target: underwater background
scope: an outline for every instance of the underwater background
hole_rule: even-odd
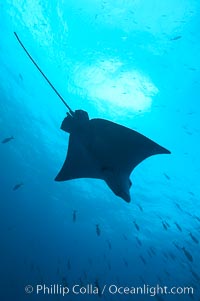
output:
[[[1,264],[0,301],[47,300],[184,300],[200,300],[200,187],[199,182],[200,162],[199,155],[200,137],[199,106],[200,68],[200,2],[195,0],[50,0],[5,0],[0,2],[0,141],[0,229],[1,233],[0,258]],[[90,118],[104,118],[136,130],[171,151],[171,155],[154,156],[141,163],[132,173],[131,203],[127,203],[113,194],[102,180],[82,179],[58,183],[53,181],[65,159],[69,136],[60,129],[60,124],[68,111],[29,59],[15,37],[15,31],[38,64],[74,111],[81,108],[89,113]],[[176,295],[152,294],[112,294],[107,290],[103,295],[87,294],[71,294],[64,297],[60,294],[37,294],[35,289],[37,284],[49,286],[56,284],[71,287],[76,284],[84,287],[89,284],[101,288],[111,285],[127,287],[144,286],[193,287],[193,293],[182,293],[181,288]],[[33,286],[33,293],[27,292],[27,285]]]

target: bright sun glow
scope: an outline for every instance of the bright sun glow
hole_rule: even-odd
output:
[[[105,60],[92,66],[85,66],[81,65],[80,67],[76,68],[76,73],[74,74],[75,84],[82,89],[86,90],[87,97],[95,101],[100,107],[105,102],[108,104],[117,106],[121,108],[137,111],[145,111],[150,109],[152,102],[152,97],[158,93],[158,89],[151,81],[148,77],[142,74],[138,70],[133,70],[123,71],[123,67],[121,62],[113,60]]]

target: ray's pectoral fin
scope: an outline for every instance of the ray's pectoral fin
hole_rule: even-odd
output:
[[[104,167],[102,171],[103,175],[103,178],[109,187],[114,193],[116,195],[120,197],[126,201],[126,202],[130,202],[131,199],[130,194],[130,188],[132,185],[132,183],[129,178],[129,174],[125,172],[124,173],[118,172],[113,169],[105,168]]]
[[[90,154],[87,149],[75,135],[70,135],[68,151],[66,159],[60,171],[57,176],[56,175],[55,181],[64,181],[73,179],[84,178],[101,178],[100,173],[97,167],[97,164],[95,160]]]

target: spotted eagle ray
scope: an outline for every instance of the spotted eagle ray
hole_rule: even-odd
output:
[[[81,178],[94,178],[104,180],[112,191],[127,202],[130,202],[130,188],[132,184],[130,178],[130,174],[137,165],[145,159],[153,155],[160,154],[169,154],[169,151],[143,135],[126,127],[104,119],[89,119],[88,113],[82,110],[77,110],[72,114],[68,114],[66,118],[62,121],[61,129],[70,134],[67,156],[62,168],[54,180],[59,181],[64,181]]]
[[[89,119],[88,113],[82,110],[73,111],[58,92],[28,52],[15,32],[14,33],[18,41],[28,56],[69,111],[62,123],[61,129],[70,134],[68,150],[66,159],[60,171],[54,180],[59,181],[64,181],[82,178],[92,178],[104,180],[113,193],[127,202],[131,201],[130,192],[131,184],[130,176],[135,167],[144,160],[149,157],[158,154],[170,154],[170,151],[161,146],[143,135],[129,128],[107,120],[98,118],[94,119]]]

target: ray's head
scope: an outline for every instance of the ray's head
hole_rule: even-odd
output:
[[[87,124],[88,124],[89,118],[88,113],[82,110],[76,110],[73,114],[67,113],[67,117],[63,120],[61,127],[62,130],[69,133],[76,132],[80,130]]]

